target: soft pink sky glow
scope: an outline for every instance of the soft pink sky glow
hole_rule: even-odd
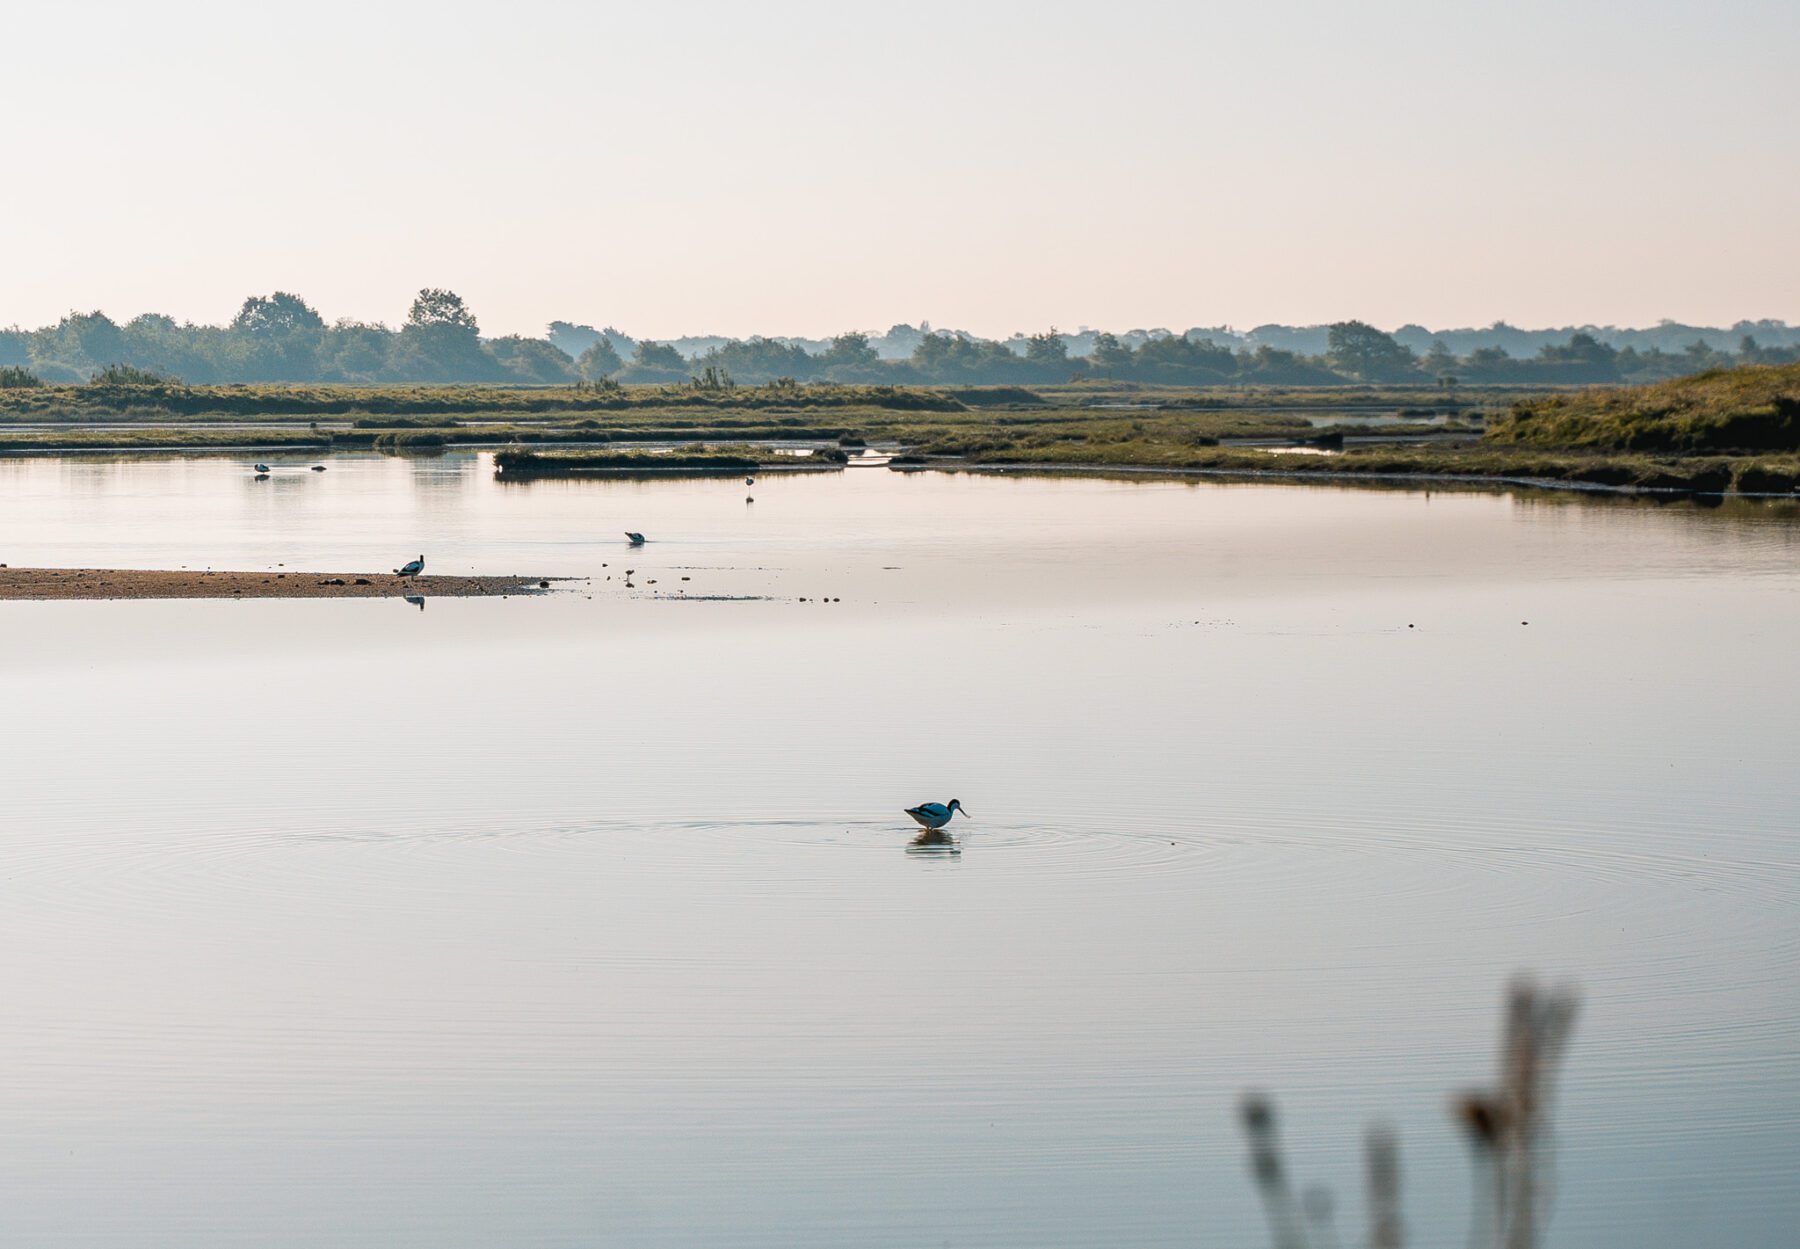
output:
[[[998,336],[1020,329],[1328,322],[1545,325],[1800,318],[1800,80],[1786,62],[1800,39],[1800,6],[1766,2],[1473,6],[1405,3],[1232,6],[1150,3],[1109,11],[1071,3],[863,5],[322,4],[275,13],[186,0],[162,6],[42,5],[8,19],[27,56],[0,83],[0,106],[17,119],[0,222],[7,260],[0,324],[42,325],[73,309],[226,321],[246,294],[292,289],[328,316],[399,322],[420,285],[447,285],[467,297],[488,333],[540,333],[551,318],[616,324],[637,335],[835,332],[924,319]]]

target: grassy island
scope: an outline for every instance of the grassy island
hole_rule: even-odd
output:
[[[902,468],[1132,469],[1288,478],[1425,478],[1563,484],[1596,489],[1787,494],[1800,482],[1800,365],[1736,367],[1651,385],[1552,391],[1494,386],[1178,387],[1091,379],[1055,386],[925,387],[779,383],[756,386],[579,384],[564,386],[189,386],[165,381],[0,388],[0,454],[120,451],[433,453],[447,448],[494,447],[497,471],[505,477],[800,471],[837,467],[844,449],[878,445]]]

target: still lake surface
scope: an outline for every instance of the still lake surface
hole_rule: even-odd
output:
[[[13,564],[384,570],[423,550],[430,571],[590,575],[582,592],[513,600],[0,603],[0,1241],[51,1246],[1257,1246],[1267,1243],[1232,1112],[1242,1089],[1273,1092],[1297,1183],[1332,1187],[1345,1242],[1361,1241],[1360,1138],[1372,1119],[1398,1126],[1412,1244],[1462,1245],[1472,1177],[1447,1098],[1493,1079],[1503,985],[1518,970],[1579,984],[1584,1005],[1560,1086],[1552,1246],[1788,1246],[1800,1221],[1800,706],[1800,520],[1790,504],[1658,505],[1567,496],[885,472],[737,480],[496,483],[484,455],[334,458],[323,475],[285,461],[265,483],[228,458],[0,460],[0,561]],[[959,855],[911,853],[903,805],[959,797]]]

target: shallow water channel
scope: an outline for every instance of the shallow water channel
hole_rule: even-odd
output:
[[[1233,1110],[1245,1088],[1273,1093],[1297,1183],[1332,1188],[1344,1241],[1361,1242],[1361,1135],[1373,1119],[1398,1127],[1412,1244],[1463,1244],[1473,1181],[1447,1099],[1493,1079],[1504,983],[1518,970],[1577,983],[1583,1007],[1557,1094],[1553,1247],[1780,1246],[1800,1223],[1800,771],[1800,521],[1791,504],[1668,505],[1552,494],[854,471],[741,479],[495,482],[487,455],[286,461],[264,482],[231,457],[0,460],[0,562],[18,565],[386,570],[423,551],[430,571],[584,576],[570,593],[498,600],[0,603],[0,1054],[0,1239],[19,1246],[1252,1246],[1267,1243]],[[920,854],[902,807],[959,797],[955,847]]]

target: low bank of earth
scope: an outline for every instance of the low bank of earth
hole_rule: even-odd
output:
[[[0,567],[0,600],[194,599],[217,598],[345,598],[502,596],[545,593],[553,587],[553,580],[534,576],[441,576],[401,577],[391,574],[306,572],[286,570],[248,571],[20,568]]]

